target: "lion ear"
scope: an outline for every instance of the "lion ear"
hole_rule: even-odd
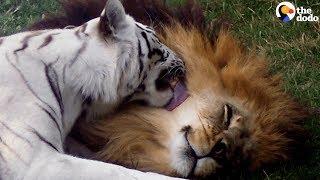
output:
[[[119,31],[126,27],[127,23],[126,18],[126,14],[123,6],[119,0],[107,0],[105,7],[101,14],[100,21],[100,27],[107,32],[102,32],[108,34],[111,32],[113,32],[115,34]]]

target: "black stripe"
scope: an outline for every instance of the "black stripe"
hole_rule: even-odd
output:
[[[61,115],[61,119],[63,118],[64,112],[64,108],[61,93],[59,85],[59,81],[58,76],[55,70],[52,66],[52,63],[48,65],[45,65],[45,74],[48,82],[57,102],[59,106]]]
[[[153,53],[154,54],[152,55],[157,54],[160,56],[160,60],[159,58],[156,62],[154,62],[155,65],[161,62],[165,62],[166,61],[168,56],[170,55],[168,53],[166,57],[164,57],[164,50],[161,51],[160,49],[154,49]]]
[[[75,32],[76,37],[80,40],[81,40],[80,31],[80,29],[77,29]]]
[[[3,162],[7,163],[6,159],[4,157],[1,152],[1,148],[0,151],[0,156],[3,161]],[[2,141],[1,136],[0,138],[0,144]]]
[[[140,29],[149,33],[153,33],[151,34],[155,35],[154,31],[150,30],[149,29],[140,27],[137,23],[136,26]]]
[[[142,54],[141,42],[139,38],[138,40],[138,45],[139,59],[139,77],[141,77],[141,74],[144,68],[144,66],[142,58],[144,55],[145,54]]]
[[[2,160],[2,162],[8,163],[7,162],[1,152],[0,150],[0,157]]]
[[[56,114],[55,110],[47,103],[40,98],[31,87],[26,79],[20,69],[11,62],[8,56],[8,54],[6,54],[6,58],[7,60],[11,65],[17,72],[20,76],[24,82],[29,91],[41,102],[47,106],[49,109],[50,107],[50,110]]]
[[[124,104],[129,102],[133,96],[135,92],[133,93],[132,93],[126,96],[123,101]]]
[[[17,54],[17,52],[21,51],[27,48],[28,47],[28,43],[26,42],[25,41],[22,45],[22,47],[18,49],[14,50],[14,54]]]
[[[48,110],[43,107],[41,107],[38,103],[37,106],[47,114],[57,127],[61,136],[62,136],[62,132],[60,127],[58,123],[56,118],[52,115],[52,113],[48,111]]]
[[[80,28],[82,29],[80,30],[84,35],[89,36],[89,34],[85,33],[86,29],[88,24],[86,23],[84,23]]]
[[[143,92],[145,92],[146,88],[145,84],[142,82],[138,87],[137,89]]]
[[[152,56],[152,50],[150,44],[148,40],[147,35],[145,32],[141,32],[142,37],[144,38],[147,45],[149,51],[148,54],[148,55],[149,60]]]
[[[121,73],[119,82],[117,88],[117,92],[120,92],[120,90],[119,90],[121,85],[123,84],[124,73],[126,72],[122,71],[119,73]]]
[[[55,147],[52,143],[47,140],[34,129],[30,127],[32,133],[33,133],[42,141],[55,150],[59,152],[58,148]]]
[[[63,84],[67,83],[66,82],[66,75],[67,65],[64,65],[63,70]]]
[[[2,122],[0,122],[0,124],[13,134],[24,141],[28,143],[26,144],[30,144],[28,145],[32,146],[31,142],[27,139],[24,137],[23,137],[15,132],[15,131],[8,126]]]
[[[166,58],[164,58],[164,51],[163,51],[159,49],[151,49],[151,47],[150,43],[147,38],[147,34],[144,32],[141,33],[146,42],[147,46],[149,50],[148,54],[148,58],[151,59],[153,55],[158,54],[160,57],[161,58],[154,63],[157,64],[158,62],[162,62],[166,61]]]
[[[145,26],[147,29],[152,31],[152,28],[149,26]]]
[[[38,50],[48,45],[52,42],[53,38],[53,36],[58,35],[61,33],[54,33],[47,35],[47,36],[44,40],[44,41],[38,48]]]
[[[71,67],[78,59],[78,58],[80,55],[85,49],[87,45],[87,43],[83,43],[79,49],[77,51],[74,58],[70,61],[69,67]]]
[[[143,53],[142,55],[142,50],[141,43],[140,39],[138,39],[138,49],[139,57],[145,56],[144,55]]]
[[[44,41],[38,48],[38,50],[48,45],[48,43],[49,45],[51,41],[52,43],[53,37],[54,36],[50,35],[46,37]]]
[[[18,49],[14,50],[14,54],[18,54],[16,53],[25,49],[30,45],[28,44],[30,39],[33,37],[39,36],[40,35],[44,33],[40,31],[38,32],[36,32],[29,35],[25,36],[21,42],[22,43],[22,47]]]

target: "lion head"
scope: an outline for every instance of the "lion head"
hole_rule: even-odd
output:
[[[288,159],[293,149],[303,136],[304,131],[301,125],[307,114],[281,87],[281,80],[279,76],[270,74],[266,60],[253,54],[249,54],[242,50],[236,40],[227,32],[220,33],[214,45],[195,28],[187,29],[177,23],[176,25],[165,28],[165,42],[179,54],[185,62],[187,67],[187,84],[190,96],[185,102],[172,112],[160,109],[132,106],[115,115],[94,124],[80,125],[81,133],[86,143],[95,148],[97,159],[118,164],[137,169],[184,177],[199,177],[208,176],[227,168],[236,169],[240,167],[255,169],[262,165]]]
[[[173,10],[156,0],[129,0],[124,3],[129,13],[138,20],[147,24],[152,22],[161,25],[156,27],[162,34],[161,40],[172,49],[184,60],[187,69],[186,82],[190,96],[186,101],[172,112],[161,109],[133,105],[124,107],[120,112],[94,124],[81,123],[75,128],[81,140],[96,152],[96,159],[121,165],[131,168],[182,177],[204,177],[221,172],[225,169],[233,169],[244,168],[255,169],[267,164],[289,159],[302,141],[305,133],[302,124],[308,113],[282,89],[280,75],[270,74],[266,58],[255,53],[248,53],[243,49],[238,41],[228,31],[222,30],[216,37],[209,33],[213,31],[211,23],[206,23],[201,9],[194,1],[189,0],[186,6]],[[51,18],[37,24],[32,28],[43,28],[55,26],[77,25],[84,19],[97,15],[100,6],[96,5],[106,0],[89,0],[95,3],[81,0],[73,0],[71,4],[66,5],[67,17]]]

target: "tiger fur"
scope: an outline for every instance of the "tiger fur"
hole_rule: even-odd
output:
[[[179,69],[183,74],[184,68],[183,62],[172,51],[159,41],[152,29],[137,22],[133,18],[126,14],[122,5],[119,0],[108,0],[106,5],[100,17],[91,20],[81,26],[63,29],[57,29],[28,31],[5,37],[0,37],[0,93],[0,179],[103,179],[107,178],[120,179],[144,179],[157,178],[162,179],[167,177],[144,173],[105,163],[77,158],[64,154],[63,145],[64,141],[80,114],[93,118],[111,112],[123,101],[142,100],[153,106],[163,106],[169,102],[173,95],[172,89],[158,90],[155,83],[163,70]]]

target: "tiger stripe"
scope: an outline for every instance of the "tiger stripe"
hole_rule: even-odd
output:
[[[85,35],[88,36],[90,35],[85,32],[88,25],[89,24],[85,23],[80,27],[80,32]]]
[[[59,85],[59,79],[57,73],[53,67],[51,67],[55,64],[51,63],[47,65],[44,62],[45,68],[45,73],[47,80],[47,81],[49,84],[52,92],[58,104],[60,109],[61,117],[63,117],[64,113],[64,107],[63,105],[61,93]],[[58,57],[56,62],[60,59]]]
[[[67,83],[66,82],[66,73],[68,65],[65,64],[63,67],[63,71],[62,73],[63,75],[62,74],[63,84]]]
[[[11,62],[8,56],[8,54],[6,54],[6,58],[10,65],[12,66],[14,70],[16,70],[19,75],[23,81],[27,88],[32,94],[35,97],[42,103],[46,105],[52,112],[56,115],[56,111],[47,103],[43,100],[37,95],[28,82],[21,71],[16,65]]]
[[[81,33],[80,29],[77,29],[75,32],[75,36],[80,40],[81,40],[80,31]]]
[[[37,104],[37,105],[41,110],[47,114],[49,118],[53,121],[59,132],[60,136],[62,135],[62,131],[57,119],[58,118],[55,118],[53,114],[43,107],[41,105]]]
[[[27,139],[21,135],[16,132],[11,128],[9,126],[2,122],[0,122],[1,127],[2,126],[6,128],[4,129],[6,129],[11,133],[15,135],[17,137],[21,139],[26,142],[29,146],[33,146],[31,142],[29,142],[31,141]]]
[[[40,50],[40,49],[45,47],[49,45],[52,41],[53,40],[53,36],[60,34],[61,33],[52,33],[54,34],[50,34],[45,37],[44,42],[36,49]]]
[[[82,43],[81,47],[78,49],[74,57],[70,62],[69,67],[72,67],[76,61],[77,61],[79,56],[84,52],[87,46],[87,43],[83,42],[85,43]]]
[[[48,146],[55,150],[55,151],[60,152],[62,151],[62,148],[60,151],[59,148],[58,148],[41,135],[40,133],[33,128],[31,127],[29,127],[29,131],[33,133],[35,135],[44,143]]]
[[[152,51],[150,43],[147,37],[147,36],[146,32],[142,31],[144,32],[141,32],[141,34],[144,39],[148,49],[148,58],[151,58],[152,56]]]
[[[0,150],[0,160],[1,158],[2,162],[7,163],[6,159],[4,157],[1,152]]]
[[[141,74],[144,68],[144,62],[143,64],[142,58],[144,55],[142,52],[141,42],[139,38],[138,40],[138,47],[139,61],[139,77],[141,77]]]
[[[40,31],[39,32],[33,33],[29,35],[28,35],[24,38],[23,39],[21,42],[22,43],[22,47],[15,50],[14,51],[13,53],[16,54],[20,51],[22,51],[26,49],[29,45],[28,43],[30,39],[34,37],[39,36],[44,33]]]
[[[136,26],[140,29],[149,33],[153,33],[151,34],[155,35],[155,32],[153,31],[147,26],[144,28],[143,29],[140,25],[136,24]]]

